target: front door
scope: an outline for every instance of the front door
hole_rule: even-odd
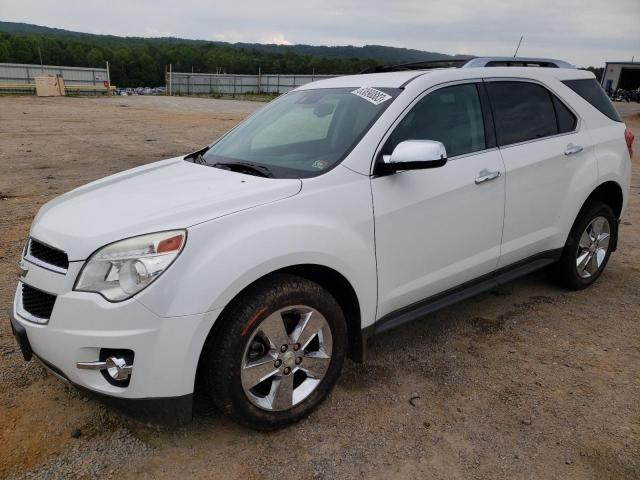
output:
[[[482,87],[474,83],[464,83],[440,88],[417,99],[404,117],[399,120],[384,144],[381,154],[389,154],[397,144],[405,140],[437,140],[445,145],[449,160],[442,168],[406,171],[371,179],[374,208],[379,295],[377,318],[493,271],[499,259],[503,223],[505,187],[504,166],[499,152],[495,147],[492,128],[485,128],[487,117],[481,104]]]

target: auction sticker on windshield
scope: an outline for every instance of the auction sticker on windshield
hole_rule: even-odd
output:
[[[379,105],[393,97],[381,91],[371,87],[361,87],[351,92],[351,93],[360,97],[366,100],[375,105]]]

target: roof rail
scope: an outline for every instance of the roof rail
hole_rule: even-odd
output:
[[[389,65],[379,65],[368,68],[360,72],[360,74],[391,72],[415,70],[420,70],[440,68],[462,67],[464,65],[473,57],[461,59],[452,58],[448,59],[422,61]]]
[[[545,58],[513,57],[478,57],[470,60],[461,67],[464,68],[498,67],[533,67],[556,68],[568,68],[575,69],[575,66],[565,61]]]
[[[367,68],[359,73],[364,74],[403,71],[416,70],[423,70],[441,68],[470,68],[493,67],[532,67],[555,68],[568,68],[575,69],[576,67],[564,61],[552,59],[523,57],[469,57],[467,58],[458,58],[435,60],[422,61],[390,65],[380,65]]]

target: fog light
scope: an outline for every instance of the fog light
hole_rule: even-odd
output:
[[[106,371],[109,376],[114,380],[121,381],[126,380],[130,377],[133,366],[128,364],[124,358],[112,356],[108,356],[105,361],[89,362],[77,362],[77,368],[84,369],[101,370]]]
[[[128,379],[131,373],[133,367],[127,364],[123,358],[115,357],[108,357],[105,362],[107,372],[112,379],[120,381]]]

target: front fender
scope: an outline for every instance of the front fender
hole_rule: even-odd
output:
[[[313,264],[328,267],[343,275],[352,285],[359,300],[363,327],[373,323],[375,316],[377,285],[371,197],[368,178],[344,169],[338,169],[348,179],[329,186],[318,185],[294,197],[234,214],[190,228],[185,249],[179,258],[161,278],[136,298],[159,316],[179,316],[205,312],[223,307],[247,286],[266,275],[280,269],[300,264]]]

